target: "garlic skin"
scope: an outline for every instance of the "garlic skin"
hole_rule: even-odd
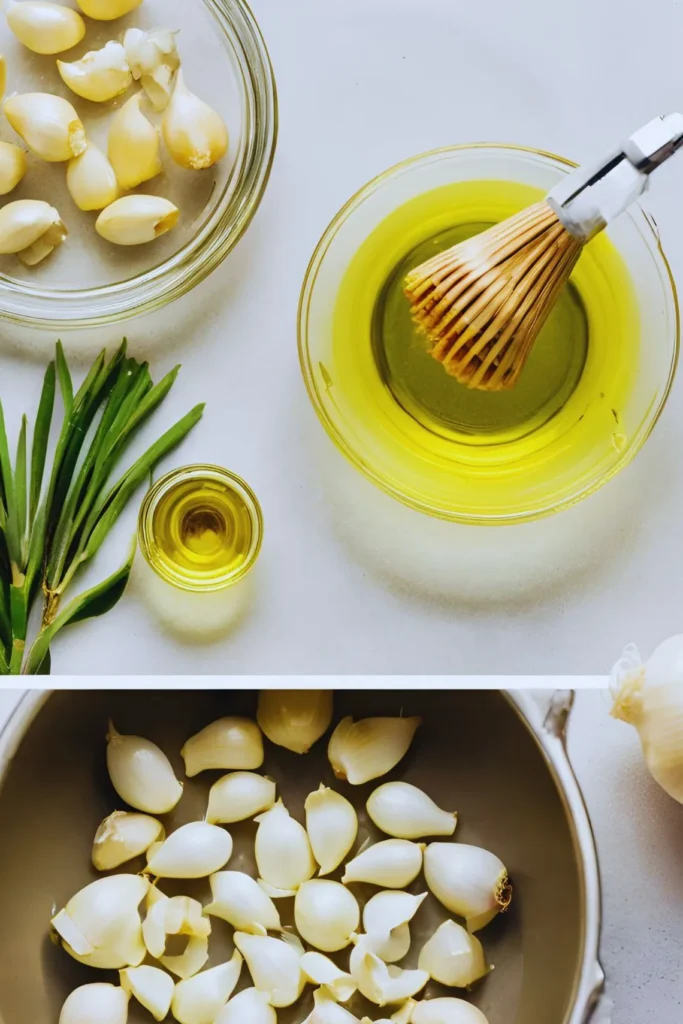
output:
[[[70,994],[63,1005],[59,1019],[59,1024],[127,1024],[128,1016],[128,995],[121,989],[109,984],[95,983],[81,986]]]
[[[507,870],[500,859],[488,851],[477,847],[456,843],[432,843],[427,846],[424,857],[424,873],[429,889],[448,910],[466,919],[469,931],[474,933],[484,927],[500,913],[507,910],[512,900],[512,887],[509,882]]]
[[[422,718],[382,717],[365,719],[354,723],[353,718],[349,715],[338,724],[329,742],[328,756],[336,777],[347,780],[351,785],[359,785],[386,774],[398,764],[408,751],[416,731],[422,722]]]
[[[107,765],[112,785],[122,800],[137,810],[150,814],[164,814],[170,812],[180,800],[183,790],[182,784],[176,779],[169,760],[157,745],[141,737],[120,735],[110,721],[107,739]]]
[[[219,871],[230,859],[233,845],[232,838],[227,831],[214,825],[202,821],[190,823],[180,827],[159,845],[148,852],[147,871],[158,878],[194,879],[210,876]]]
[[[387,890],[375,894],[366,904],[363,911],[363,926],[371,941],[373,951],[388,963],[400,960],[409,952],[411,941],[409,924],[426,897],[427,893],[414,896],[408,893],[392,890]]]
[[[158,30],[144,31],[138,28],[131,28],[126,32],[123,40],[127,61],[135,80],[139,80],[142,87],[155,110],[160,112],[166,109],[172,93],[174,75],[180,64],[176,41],[176,33],[168,30]]]
[[[280,915],[272,900],[258,883],[245,873],[238,871],[224,871],[212,875],[209,879],[213,898],[213,902],[204,908],[204,914],[218,917],[232,925],[236,930],[253,934],[264,935],[270,930],[279,931],[281,927]]]
[[[268,994],[252,987],[243,990],[230,1000],[226,1006],[221,1010],[215,1020],[214,1024],[277,1024],[277,1013],[270,1004]]]
[[[222,159],[228,151],[229,139],[227,128],[219,114],[202,101],[186,87],[182,70],[178,70],[173,91],[162,121],[162,132],[168,151],[175,162],[185,169],[192,170],[208,169]]]
[[[125,992],[132,996],[158,1021],[164,1021],[170,1011],[175,988],[175,984],[172,978],[159,968],[148,966],[142,966],[134,968],[128,968],[120,971],[120,983]]]
[[[36,0],[24,0],[20,2],[13,0],[6,0],[5,7],[7,22],[11,30],[21,43],[33,52],[44,55],[52,55],[70,49],[78,44],[85,37],[86,29],[84,21],[76,11],[58,4]]]
[[[196,975],[192,978],[180,982],[176,985],[172,1003],[172,1013],[178,1024],[213,1024],[218,1014],[228,1002],[238,982],[243,964],[243,956],[236,949],[230,961]]]
[[[457,823],[457,814],[442,810],[429,796],[417,787],[400,781],[386,783],[380,786],[371,794],[366,805],[369,816],[378,828],[393,837],[407,839],[418,839],[427,836],[451,836],[455,831]]]
[[[326,988],[322,987],[314,991],[314,1008],[310,1015],[301,1024],[360,1024],[359,1019],[344,1007],[338,1004]]]
[[[345,797],[321,783],[319,789],[308,796],[305,802],[306,826],[313,854],[320,867],[319,876],[328,875],[341,864],[356,840],[358,829],[358,819],[354,807]]]
[[[80,210],[86,211],[101,210],[112,204],[119,196],[118,183],[112,167],[104,153],[92,143],[88,143],[86,150],[79,156],[69,162],[67,170],[67,186],[72,198]]]
[[[301,884],[309,880],[314,874],[317,868],[306,831],[300,823],[291,817],[280,798],[271,809],[255,819],[259,824],[255,841],[255,854],[257,867],[261,878],[272,889],[281,890],[282,896],[293,895]]]
[[[257,715],[257,721],[263,732],[271,742],[299,754],[305,754],[326,732],[332,720],[333,708],[333,692],[328,690],[264,690],[260,692]]]
[[[0,209],[0,254],[16,254],[20,260],[28,266],[36,265],[62,243],[67,234],[67,230],[60,217],[58,211],[47,203],[36,200],[19,200],[10,203]]]
[[[353,882],[365,882],[381,886],[388,889],[402,889],[408,886],[418,875],[422,867],[424,844],[417,844],[406,840],[390,839],[369,846],[346,864],[346,869],[341,881],[345,884]]]
[[[87,53],[79,60],[71,63],[57,60],[57,67],[62,80],[76,95],[87,100],[100,103],[111,100],[125,92],[132,83],[133,77],[127,62],[125,49],[121,43],[110,41],[101,49]]]
[[[357,990],[357,986],[351,975],[341,970],[330,958],[319,952],[309,951],[304,954],[301,959],[301,967],[307,980],[318,986],[324,987],[334,1000],[338,1002],[347,1002]]]
[[[418,963],[420,969],[426,971],[433,980],[450,987],[467,988],[490,972],[491,968],[487,966],[482,944],[476,937],[452,920],[447,920],[439,926],[421,950]]]
[[[179,210],[169,201],[160,197],[137,194],[122,197],[103,210],[96,222],[95,227],[100,236],[111,243],[123,246],[141,245],[153,241],[174,228],[179,218]]]
[[[206,820],[211,823],[229,824],[251,818],[270,809],[274,805],[276,798],[276,784],[272,780],[251,772],[234,772],[225,776],[214,784],[210,789]]]
[[[132,189],[157,176],[162,170],[159,134],[156,128],[141,111],[140,107],[142,96],[138,93],[133,96],[123,105],[114,118],[110,128],[108,142],[108,158],[115,172],[118,183],[122,190]]]
[[[419,1001],[413,1009],[409,1024],[488,1024],[488,1020],[478,1008],[463,1000],[450,997],[442,997],[433,999]]]
[[[109,970],[117,970],[130,966],[139,966],[146,954],[138,908],[147,893],[150,883],[142,876],[121,874],[97,880],[78,892],[52,920],[52,926],[58,934],[66,951],[75,959],[91,967]]]
[[[157,893],[152,901],[148,900],[148,912],[142,927],[142,934],[147,952],[161,963],[167,970],[184,980],[193,976],[199,972],[208,960],[208,937],[211,931],[211,923],[203,914],[202,904],[190,897],[178,896],[169,898],[155,890],[149,891]],[[180,955],[165,955],[168,935],[179,935],[190,936],[184,953]]]
[[[358,936],[350,958],[350,973],[358,985],[359,990],[367,999],[381,1007],[392,1004],[402,1003],[423,989],[429,980],[429,974],[425,969],[405,970],[392,965],[386,965],[371,947],[371,943],[367,936]]]
[[[45,93],[26,93],[9,97],[4,103],[4,112],[11,126],[35,154],[48,162],[63,162],[78,156],[85,151],[87,144],[84,127],[71,103],[60,97]]]
[[[0,195],[6,195],[13,191],[25,176],[27,169],[26,155],[21,148],[11,143],[0,141]]]
[[[347,947],[351,941],[351,935],[357,932],[360,921],[360,910],[357,900],[351,892],[338,882],[321,879],[316,879],[302,883],[297,892],[294,904],[295,925],[300,936],[309,944],[325,952],[336,952]]]
[[[129,13],[139,7],[143,0],[77,0],[78,5],[83,13],[87,16],[95,20],[109,21],[117,19]]]
[[[272,1006],[278,1008],[292,1005],[300,996],[304,988],[306,979],[300,963],[304,947],[298,948],[294,942],[268,936],[260,936],[236,931],[233,937],[236,947],[242,954],[248,965],[255,987],[268,995]]]
[[[146,852],[152,844],[163,838],[165,834],[163,826],[159,821],[150,816],[120,811],[116,811],[107,817],[99,826],[94,839],[92,854],[92,864],[98,871],[110,871]]]
[[[211,769],[252,770],[259,768],[263,764],[264,754],[261,731],[256,723],[244,717],[231,716],[223,718],[214,722],[187,741],[181,751],[188,777],[193,777],[203,771]]]

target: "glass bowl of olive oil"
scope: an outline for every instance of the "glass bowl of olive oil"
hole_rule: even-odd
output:
[[[367,184],[340,212],[323,235],[306,274],[299,310],[299,349],[303,375],[316,412],[338,448],[379,487],[406,504],[436,517],[473,524],[491,524],[535,519],[574,504],[600,487],[636,455],[658,419],[671,387],[679,350],[679,317],[675,286],[653,222],[638,205],[587,246],[514,389],[496,394],[469,390],[444,372],[413,325],[401,285],[406,273],[436,252],[473,235],[543,197],[575,164],[551,154],[509,145],[478,144],[438,150],[404,162]]]

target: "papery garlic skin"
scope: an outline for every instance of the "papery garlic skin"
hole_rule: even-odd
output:
[[[417,896],[394,890],[387,890],[375,894],[366,904],[363,910],[363,928],[372,941],[373,951],[388,963],[400,960],[408,953],[411,942],[409,923],[427,896],[426,892]]]
[[[148,872],[159,878],[194,879],[206,877],[219,871],[231,857],[233,845],[232,838],[227,831],[217,826],[201,821],[184,825],[169,835],[167,839],[156,848],[149,851],[147,868]]]
[[[80,962],[99,969],[116,970],[129,966],[139,966],[146,954],[138,908],[147,893],[150,883],[142,876],[121,874],[100,879],[80,890],[52,920],[52,925],[61,938],[63,946],[72,957]]]
[[[307,980],[318,986],[324,987],[337,1002],[346,1002],[353,996],[357,989],[357,985],[351,975],[341,970],[330,958],[319,952],[309,951],[304,954],[301,959],[301,967]]]
[[[419,969],[426,971],[433,980],[450,987],[467,988],[490,972],[491,968],[487,965],[482,945],[478,939],[455,922],[448,920],[439,926],[421,950],[418,962]]]
[[[0,195],[6,195],[13,191],[25,176],[27,169],[27,161],[25,152],[19,147],[11,143],[0,141]]]
[[[227,152],[229,144],[228,130],[220,115],[190,91],[186,86],[182,70],[178,70],[173,91],[162,121],[162,132],[168,151],[176,163],[187,170],[200,170],[210,168],[223,158]]]
[[[333,692],[329,690],[315,690],[264,690],[260,691],[257,715],[257,721],[263,732],[271,742],[299,754],[305,754],[326,732],[332,720],[333,708]]]
[[[488,1020],[478,1008],[463,1000],[451,997],[443,997],[419,1001],[414,1007],[410,1020],[410,1024],[488,1024]]]
[[[95,983],[79,987],[68,996],[62,1008],[59,1019],[59,1024],[127,1024],[128,1016],[128,995],[122,989],[109,984]]]
[[[180,982],[176,985],[172,1003],[172,1013],[178,1024],[213,1024],[218,1014],[228,1002],[238,982],[242,968],[243,956],[236,950],[230,961],[196,975],[192,978]]]
[[[158,112],[165,110],[172,94],[174,74],[180,65],[176,42],[176,33],[168,30],[158,30],[144,31],[138,28],[131,28],[125,34],[123,44],[125,48],[127,60],[134,78],[139,81],[149,100]]]
[[[131,995],[158,1021],[164,1021],[170,1012],[175,986],[172,977],[160,969],[155,967],[143,965],[139,967],[123,969],[120,973],[120,982],[124,991]]]
[[[122,246],[130,246],[144,244],[153,241],[174,228],[179,218],[179,210],[169,201],[161,197],[137,194],[122,197],[103,210],[95,224],[97,232],[107,241]]]
[[[457,814],[443,810],[425,793],[417,787],[401,781],[393,781],[379,786],[369,797],[366,805],[369,816],[378,828],[393,837],[407,839],[417,839],[429,836],[451,836],[455,831],[457,823]]]
[[[351,935],[357,932],[360,921],[360,908],[354,895],[340,883],[324,879],[315,879],[303,883],[297,891],[294,904],[295,925],[299,934],[307,943],[325,952],[336,952],[348,946],[351,941]]]
[[[69,88],[80,97],[93,102],[106,102],[124,93],[132,83],[133,78],[127,62],[125,49],[121,43],[110,41],[101,49],[86,53],[80,60],[73,62],[57,61],[57,68],[62,79]]]
[[[320,876],[328,875],[341,864],[356,840],[358,829],[358,819],[354,807],[344,796],[321,784],[319,789],[308,796],[305,802],[306,826],[313,854],[320,867]]]
[[[416,731],[422,722],[422,718],[384,717],[370,718],[354,722],[352,717],[348,716],[339,723],[332,736],[328,748],[328,756],[337,778],[346,779],[351,785],[359,785],[388,773],[399,763],[408,751]]]
[[[360,1020],[344,1007],[338,1004],[325,986],[314,991],[314,1009],[301,1024],[360,1024]]]
[[[40,0],[24,0],[20,2],[13,0],[6,0],[5,8],[8,25],[13,33],[24,46],[36,53],[44,55],[52,55],[70,49],[78,44],[85,37],[86,29],[84,21],[76,11],[56,3],[44,2]]]
[[[142,926],[143,939],[148,952],[172,973],[184,980],[193,976],[199,972],[208,960],[208,940],[211,930],[211,923],[203,914],[202,904],[190,897],[178,896],[170,898],[158,893],[153,900],[148,899],[148,912]],[[184,953],[180,955],[165,955],[168,935],[181,935],[190,936]]]
[[[67,187],[78,208],[84,211],[102,210],[113,203],[118,198],[119,189],[116,177],[110,162],[102,151],[92,143],[88,143],[87,149],[79,156],[69,162],[67,170]]]
[[[247,874],[237,871],[224,871],[212,875],[209,879],[212,891],[213,901],[203,909],[205,914],[218,917],[226,921],[239,931],[263,935],[269,930],[281,930],[280,916],[275,904],[259,884]]]
[[[124,801],[137,810],[150,814],[163,814],[169,812],[177,805],[184,789],[175,777],[169,760],[157,745],[141,737],[120,735],[110,721],[107,739],[107,765],[111,781],[117,793]]]
[[[108,156],[121,189],[126,190],[132,189],[157,176],[163,170],[160,158],[160,143],[158,130],[143,113],[140,107],[142,96],[138,93],[133,96],[123,105],[114,118],[110,128],[108,142]]]
[[[66,99],[46,93],[26,93],[9,97],[4,103],[4,112],[11,126],[36,155],[49,162],[63,162],[69,160],[85,151],[87,144],[84,127],[74,107]]]
[[[425,969],[405,970],[392,965],[387,965],[373,950],[368,936],[358,936],[350,958],[349,971],[356,982],[360,993],[380,1007],[398,1003],[402,1003],[423,989],[429,980],[429,974]]]
[[[252,987],[243,990],[230,1000],[226,1006],[221,1010],[215,1020],[214,1024],[277,1024],[277,1013],[270,1004],[268,994]]]
[[[20,260],[28,266],[36,265],[62,243],[68,232],[56,209],[43,201],[33,200],[19,200],[10,203],[0,209],[0,254],[16,254]]]
[[[143,0],[77,0],[78,5],[84,14],[92,19],[106,21],[117,19],[129,13],[139,7]]]
[[[478,931],[491,921],[498,913],[506,911],[512,901],[512,889],[505,866],[500,859],[488,851],[477,847],[458,843],[432,843],[427,846],[424,857],[424,873],[429,889],[448,910],[466,919],[468,928],[472,932]]]
[[[255,819],[259,824],[255,841],[255,854],[257,867],[261,878],[271,887],[282,891],[282,895],[293,895],[300,885],[310,879],[315,873],[317,867],[306,831],[300,823],[291,817],[281,799],[269,810]]]
[[[163,825],[153,817],[129,812],[115,811],[99,825],[93,844],[92,859],[93,866],[100,871],[110,871],[146,852],[152,844],[160,840],[164,835]]]
[[[260,729],[256,723],[244,717],[232,716],[215,721],[188,740],[181,751],[188,777],[192,777],[203,771],[211,769],[255,770],[263,764],[264,757],[263,741]]]
[[[251,818],[268,810],[274,805],[276,798],[276,784],[272,780],[251,772],[233,772],[214,783],[210,791],[206,820],[211,823],[229,824]]]
[[[418,875],[422,867],[424,845],[398,839],[389,839],[369,846],[346,864],[345,875],[341,878],[344,884],[355,882],[365,882],[381,886],[388,889],[402,889],[409,885]]]
[[[268,993],[271,1005],[277,1008],[292,1005],[300,996],[304,988],[306,979],[301,967],[301,953],[293,943],[268,936],[253,935],[242,932],[235,932],[233,937],[235,945],[245,958],[255,987],[261,991]]]

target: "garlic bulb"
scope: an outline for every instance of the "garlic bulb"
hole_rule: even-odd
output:
[[[243,956],[236,950],[230,961],[196,975],[192,978],[180,982],[176,985],[172,1005],[172,1012],[175,1019],[180,1024],[214,1024],[215,1018],[231,997],[239,979],[243,962]]]
[[[343,719],[335,729],[328,747],[328,756],[337,778],[346,779],[351,785],[359,785],[386,774],[398,764],[408,751],[416,731],[422,722],[422,718],[382,717],[365,719],[354,723],[350,716]]]
[[[82,986],[71,993],[63,1005],[59,1019],[59,1024],[127,1024],[128,1016],[128,994],[121,989],[109,984],[95,983]]]
[[[357,986],[351,975],[341,970],[330,958],[319,952],[309,951],[304,954],[301,959],[301,967],[307,980],[318,986],[324,987],[337,1002],[347,1002],[357,990]]]
[[[208,769],[227,769],[254,770],[263,764],[264,756],[262,735],[258,725],[249,719],[241,717],[225,717],[211,724],[188,740],[181,751],[185,764],[186,773],[190,778]]]
[[[170,1011],[175,988],[175,984],[171,976],[158,968],[150,966],[142,966],[120,970],[120,980],[122,988],[131,995],[158,1021],[164,1021]]]
[[[394,962],[402,959],[409,951],[411,940],[409,924],[427,895],[427,892],[416,896],[395,890],[387,890],[375,894],[366,904],[363,911],[363,924],[365,931],[372,941],[372,949],[386,962]]]
[[[353,882],[365,882],[393,889],[402,889],[409,885],[418,875],[422,867],[424,844],[417,844],[406,840],[390,839],[372,845],[368,847],[347,863],[342,882],[346,884]]]
[[[346,888],[338,882],[322,879],[316,879],[302,883],[297,892],[294,904],[295,925],[302,938],[311,945],[326,952],[337,952],[351,943],[351,935],[357,931],[360,921],[360,908],[354,895]]]
[[[127,60],[134,78],[138,80],[155,109],[160,112],[165,109],[172,93],[173,75],[180,65],[176,42],[176,33],[168,30],[160,30],[144,31],[138,28],[131,28],[125,33],[123,44],[125,48]]]
[[[422,1000],[415,1004],[410,1020],[411,1024],[488,1024],[487,1018],[478,1008],[463,1000],[450,997],[444,997],[426,1000]]]
[[[80,60],[73,62],[56,61],[60,76],[67,86],[80,97],[93,102],[105,102],[111,100],[125,92],[132,83],[132,75],[126,59],[126,51],[120,42],[110,41],[101,49],[86,53]]]
[[[36,265],[62,243],[67,234],[67,230],[61,219],[57,210],[45,202],[37,200],[19,200],[10,203],[0,209],[0,254],[16,254],[20,260],[28,266]]]
[[[20,182],[26,174],[27,166],[26,154],[21,148],[11,143],[0,141],[0,195],[9,194]]]
[[[332,719],[333,709],[333,694],[331,690],[261,690],[259,697],[257,720],[264,734],[275,744],[299,754],[306,754],[328,729]]]
[[[51,55],[70,49],[78,44],[85,37],[86,27],[81,16],[75,11],[59,4],[37,0],[24,0],[20,2],[13,0],[6,0],[5,6],[7,21],[11,30],[23,45],[34,52],[44,55]]]
[[[123,105],[114,118],[110,127],[108,143],[108,156],[117,178],[120,187],[125,190],[132,189],[153,178],[161,172],[162,166],[159,153],[160,143],[158,130],[140,110],[141,94],[137,93]]]
[[[188,170],[200,170],[210,168],[226,155],[229,143],[227,127],[220,115],[191,92],[186,86],[182,70],[178,70],[172,95],[164,114],[162,125],[162,133],[169,152],[176,163]]]
[[[101,969],[116,970],[129,966],[138,966],[146,956],[138,907],[148,892],[149,881],[141,875],[121,874],[100,879],[80,890],[52,920],[52,926],[58,934],[66,951],[79,962]]]
[[[417,787],[404,782],[396,781],[386,783],[380,786],[371,794],[366,805],[369,816],[378,828],[392,836],[405,839],[415,839],[434,835],[452,836],[457,824],[457,814],[441,810],[429,796]]]
[[[120,735],[110,721],[107,739],[107,764],[110,777],[115,790],[124,801],[136,809],[151,814],[164,814],[172,810],[180,800],[183,790],[182,784],[177,781],[169,760],[156,744],[141,737]]]
[[[433,980],[450,987],[466,988],[489,973],[490,969],[487,965],[482,945],[478,939],[452,920],[447,920],[439,926],[421,950],[418,963],[420,969],[426,971]]]
[[[424,857],[424,872],[429,889],[448,910],[466,919],[469,932],[476,932],[490,922],[498,913],[506,911],[512,901],[512,890],[504,864],[493,854],[481,848],[457,843],[433,843],[428,845]]]
[[[235,932],[233,937],[235,945],[245,958],[255,986],[259,990],[267,993],[272,1006],[277,1008],[292,1005],[300,996],[304,988],[306,979],[301,967],[301,958],[304,950],[294,942],[268,936],[253,935],[242,932]]]
[[[112,167],[104,153],[92,143],[88,143],[86,150],[79,156],[74,158],[69,162],[67,170],[67,187],[78,208],[84,211],[101,210],[112,204],[118,198],[119,192],[117,180]]]
[[[251,818],[269,809],[274,805],[276,797],[276,784],[272,780],[255,773],[242,771],[230,773],[215,783],[210,789],[206,820],[212,823],[232,823]]]
[[[215,1020],[214,1024],[277,1024],[277,1013],[270,1004],[268,994],[252,987],[243,990],[232,999],[228,1003],[219,1013]]]
[[[221,918],[226,921],[239,931],[265,935],[268,930],[281,930],[280,916],[275,904],[259,884],[245,873],[238,871],[224,871],[212,875],[209,879],[213,898],[213,902],[204,908],[204,913]]]
[[[406,970],[385,963],[371,948],[371,942],[367,936],[358,936],[350,958],[350,973],[358,985],[359,991],[368,999],[381,1007],[389,1004],[402,1003],[425,987],[429,979],[429,975],[426,969]]]
[[[355,842],[358,829],[358,821],[356,812],[353,806],[344,796],[321,784],[318,790],[310,794],[305,801],[306,827],[314,856],[320,867],[320,876],[328,875],[340,865]]]
[[[256,819],[259,824],[255,841],[255,854],[257,867],[262,880],[267,884],[272,895],[272,889],[281,890],[281,895],[293,895],[300,885],[311,878],[315,872],[316,867],[307,833],[303,826],[292,817],[280,799],[274,806]]]
[[[189,897],[179,896],[170,898],[158,893],[148,910],[142,929],[145,946],[150,955],[161,962],[164,967],[183,980],[191,977],[198,973],[208,960],[208,937],[211,931],[211,922],[204,916],[201,903]],[[165,955],[168,935],[190,936],[183,955]]]
[[[156,819],[146,815],[115,811],[100,824],[95,836],[92,853],[92,863],[97,870],[106,871],[114,869],[146,852],[152,844],[164,837],[164,826]]]
[[[153,241],[175,227],[179,217],[179,210],[169,201],[161,197],[137,194],[121,197],[101,212],[96,222],[96,230],[106,240],[117,245],[128,246],[144,244]]]
[[[87,144],[84,127],[74,107],[66,99],[46,93],[26,93],[9,97],[4,103],[4,110],[9,123],[36,155],[49,162],[61,162],[69,160],[85,151]]]
[[[359,1019],[344,1007],[339,1005],[325,986],[314,991],[314,1008],[310,1015],[301,1024],[360,1024]]]
[[[180,827],[163,842],[149,851],[147,870],[153,875],[160,878],[195,879],[211,875],[219,871],[230,859],[233,845],[232,838],[226,830],[206,822],[199,821],[190,823]]]
[[[134,10],[142,3],[142,0],[77,0],[78,5],[85,15],[93,19],[106,21],[117,19]]]

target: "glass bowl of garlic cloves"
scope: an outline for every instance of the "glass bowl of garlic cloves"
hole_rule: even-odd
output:
[[[154,310],[189,291],[224,259],[248,227],[267,185],[277,137],[277,104],[275,82],[266,47],[251,11],[243,0],[62,0],[52,3],[8,0],[0,17],[0,42],[5,80],[0,143],[0,319],[36,327],[59,329],[102,325]]]

